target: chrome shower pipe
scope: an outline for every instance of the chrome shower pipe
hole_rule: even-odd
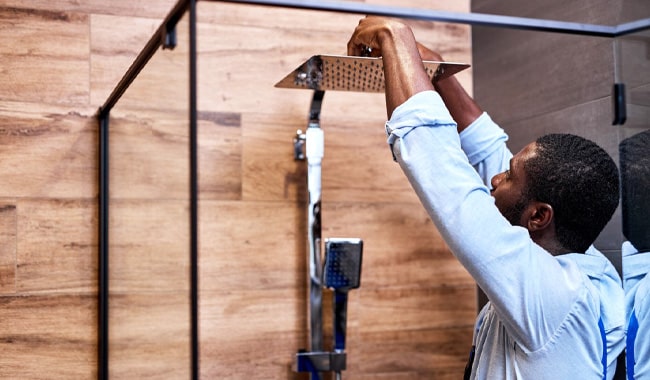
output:
[[[320,112],[324,91],[314,91],[310,110],[308,127],[305,133],[305,153],[308,168],[307,177],[309,202],[308,211],[308,261],[309,269],[308,280],[309,298],[308,302],[309,336],[309,347],[312,352],[318,352],[323,351],[322,293],[322,246],[321,223],[321,165],[324,154],[324,134],[320,126]]]

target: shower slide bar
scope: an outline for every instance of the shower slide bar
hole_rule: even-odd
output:
[[[308,254],[309,276],[309,303],[310,343],[311,351],[323,351],[322,322],[322,268],[321,259],[322,255],[321,208],[322,181],[321,183],[322,161],[324,153],[324,134],[320,126],[320,114],[324,91],[314,91],[310,108],[308,128],[305,133],[305,155],[307,162],[307,174],[309,203],[308,210],[308,240],[309,250]]]
[[[324,265],[322,251],[323,244],[321,218],[322,170],[322,160],[324,156],[324,133],[320,126],[320,114],[325,90],[313,90],[306,133],[298,130],[294,139],[294,160],[307,161],[307,179],[308,201],[307,215],[308,241],[307,259],[308,265],[308,289],[307,310],[309,350],[299,350],[295,358],[295,371],[300,372],[309,372],[311,380],[321,380],[320,372],[334,372],[337,380],[342,378],[341,372],[346,369],[345,341],[347,318],[347,291],[359,287],[361,267],[362,239],[338,238],[325,240],[326,253]],[[333,321],[335,346],[332,351],[324,351],[323,328],[323,287],[333,289]]]

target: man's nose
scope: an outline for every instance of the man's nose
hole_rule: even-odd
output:
[[[502,180],[505,173],[506,172],[502,172],[492,177],[491,182],[492,190],[495,190],[498,186]]]

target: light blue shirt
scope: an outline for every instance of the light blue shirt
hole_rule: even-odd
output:
[[[476,351],[471,378],[491,380],[498,379],[603,379],[603,340],[597,322],[603,318],[607,335],[608,367],[613,368],[616,358],[623,348],[624,328],[623,294],[620,281],[602,273],[610,262],[604,257],[570,254],[555,257],[533,242],[525,228],[511,225],[498,210],[487,186],[491,177],[505,169],[512,155],[505,146],[506,134],[484,114],[459,135],[456,125],[437,92],[428,91],[417,94],[396,109],[386,125],[388,141],[396,158],[429,215],[456,257],[474,278],[490,300],[478,316],[474,340]]]
[[[630,242],[625,242],[622,247],[623,259],[623,273],[627,316],[628,320],[633,311],[638,321],[638,329],[633,343],[633,347],[628,347],[628,350],[633,350],[634,354],[635,362],[631,370],[628,366],[628,371],[634,374],[633,379],[638,380],[650,379],[650,276],[647,275],[650,271],[650,252],[639,252]]]

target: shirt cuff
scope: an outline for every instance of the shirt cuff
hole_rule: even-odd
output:
[[[402,138],[415,128],[424,126],[428,127],[451,126],[456,127],[456,123],[451,116],[439,94],[434,91],[423,91],[414,95],[394,110],[390,119],[386,122],[385,127],[388,138],[387,141],[391,148],[391,151],[396,140]]]

